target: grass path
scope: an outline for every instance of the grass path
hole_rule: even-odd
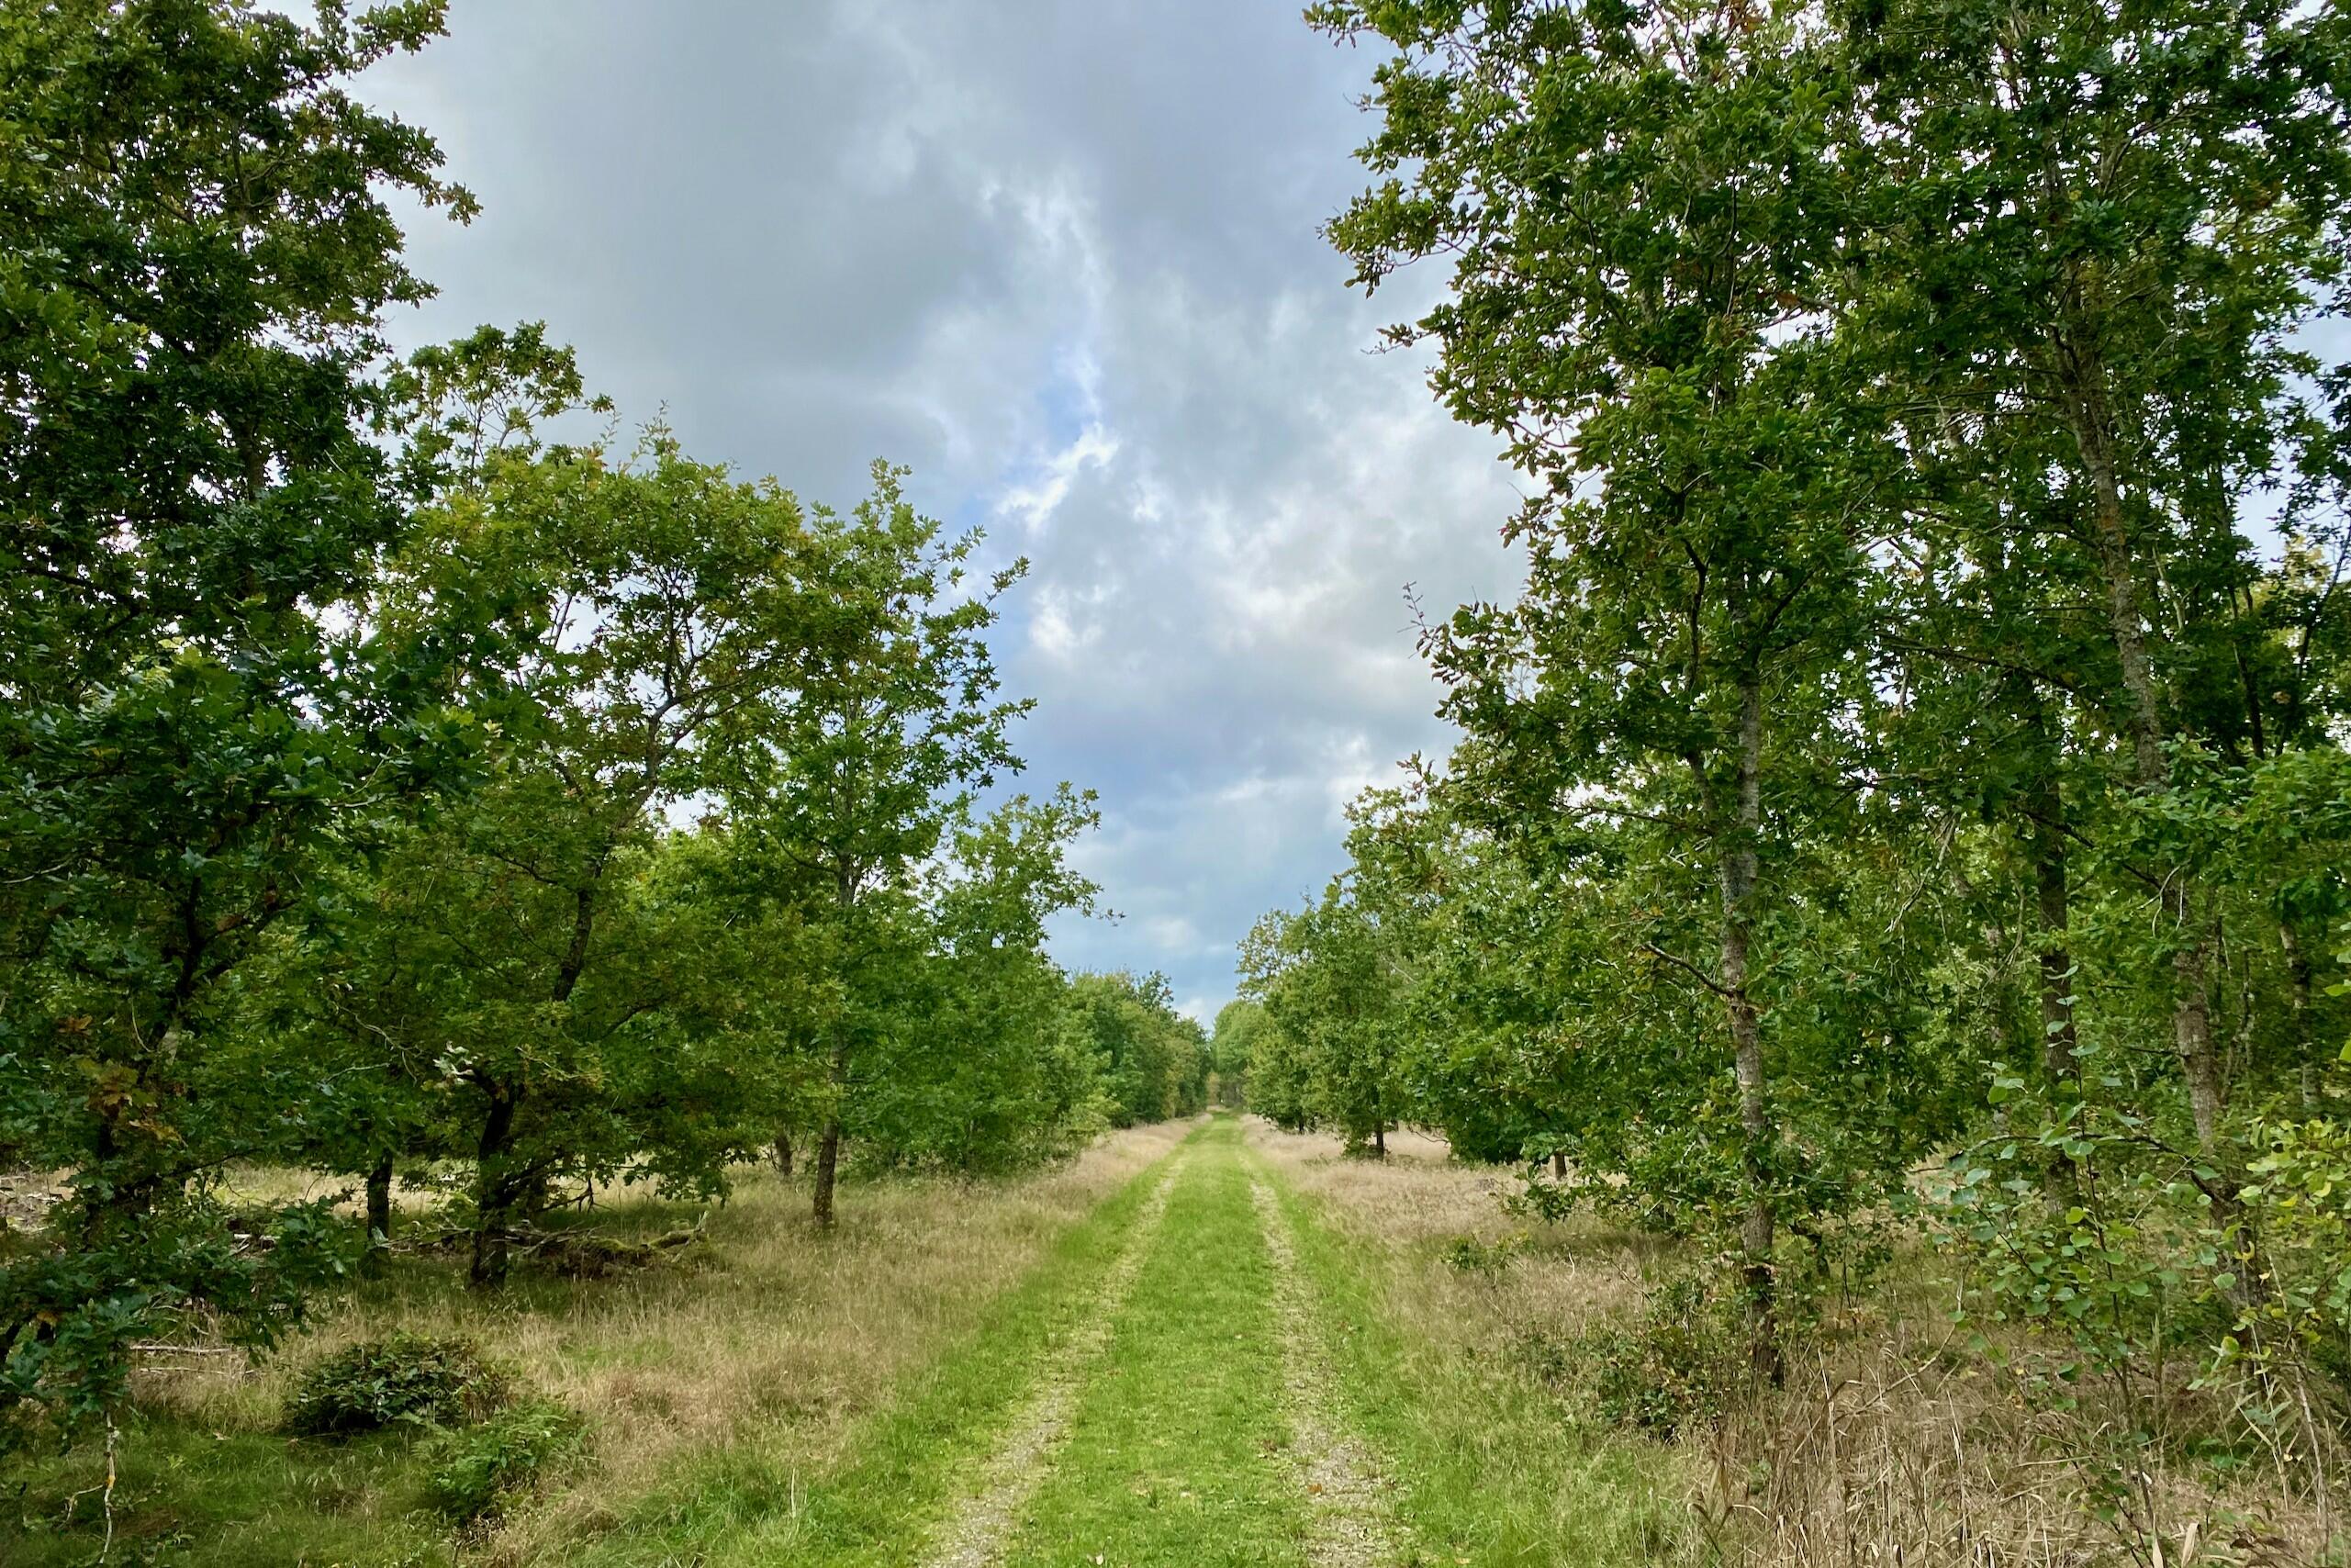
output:
[[[1218,1117],[1083,1224],[974,1339],[943,1361],[868,1431],[843,1469],[800,1490],[759,1481],[756,1458],[657,1507],[599,1545],[591,1561],[644,1565],[808,1563],[840,1568],[1089,1568],[1154,1563],[1203,1568],[1396,1568],[1389,1523],[1371,1495],[1369,1450],[1341,1428],[1290,1226],[1232,1117]]]
[[[1309,1506],[1292,1463],[1281,1325],[1273,1302],[1276,1271],[1241,1157],[1238,1126],[1225,1118],[1211,1126],[1170,1193],[1167,1216],[1130,1297],[1110,1324],[1108,1351],[1080,1398],[1069,1432],[998,1561],[1010,1568],[1080,1568],[1085,1564],[1304,1565]]]
[[[998,1561],[1016,1513],[1035,1491],[1053,1450],[1063,1441],[1081,1382],[1094,1374],[1108,1343],[1110,1324],[1133,1290],[1148,1243],[1156,1236],[1184,1159],[1180,1151],[1172,1173],[1159,1182],[1145,1204],[1127,1246],[1105,1273],[1094,1295],[1092,1309],[1058,1350],[1036,1389],[1011,1425],[1011,1430],[980,1469],[978,1486],[957,1506],[924,1555],[924,1568],[985,1568]]]
[[[1310,1568],[1361,1568],[1409,1561],[1386,1496],[1391,1485],[1381,1461],[1354,1431],[1343,1409],[1334,1368],[1317,1318],[1312,1286],[1302,1271],[1287,1216],[1270,1182],[1261,1172],[1252,1172],[1250,1190],[1274,1267],[1293,1459],[1311,1509],[1305,1548]]]
[[[599,1543],[586,1561],[640,1568],[807,1564],[833,1568],[1402,1568],[1442,1562],[1510,1568],[1688,1560],[1673,1509],[1637,1451],[1573,1432],[1536,1405],[1497,1399],[1492,1380],[1421,1354],[1385,1320],[1382,1294],[1409,1282],[1367,1257],[1247,1142],[1240,1122],[1220,1114],[1079,1226],[979,1334],[913,1382],[832,1474],[780,1489],[749,1455],[700,1490],[670,1497]]]

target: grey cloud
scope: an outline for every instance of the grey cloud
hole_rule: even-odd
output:
[[[1106,828],[1084,856],[1124,922],[1065,922],[1056,949],[1071,965],[1162,968],[1203,1011],[1231,991],[1231,946],[1259,911],[1315,890],[1336,867],[1343,799],[1408,750],[1443,745],[1401,593],[1413,581],[1434,610],[1508,590],[1518,566],[1495,535],[1514,498],[1484,437],[1447,422],[1412,358],[1365,352],[1405,303],[1352,296],[1316,228],[1362,181],[1350,153],[1368,128],[1352,106],[1372,62],[1308,33],[1289,7],[1250,1],[973,5],[873,0],[806,6],[602,0],[480,0],[455,7],[450,40],[377,72],[377,96],[433,129],[487,211],[472,231],[417,226],[419,264],[444,293],[408,330],[422,340],[486,321],[545,317],[633,417],[665,409],[689,448],[840,504],[855,499],[872,455],[913,464],[918,502],[1034,559],[999,644],[1009,685],[1041,699],[1023,742],[1038,782],[1067,777],[1102,790]]]

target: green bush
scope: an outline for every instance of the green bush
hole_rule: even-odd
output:
[[[1513,1235],[1489,1245],[1472,1235],[1456,1238],[1448,1243],[1440,1255],[1447,1266],[1457,1272],[1476,1274],[1489,1278],[1497,1276],[1528,1249],[1528,1238],[1522,1235]]]
[[[1573,1355],[1589,1370],[1595,1406],[1607,1422],[1668,1441],[1695,1428],[1710,1428],[1720,1421],[1742,1376],[1742,1351],[1734,1295],[1700,1272],[1670,1277],[1652,1295],[1637,1326],[1596,1330],[1579,1338]]]
[[[577,1454],[582,1443],[582,1423],[577,1414],[550,1401],[533,1400],[514,1406],[472,1428],[446,1433],[435,1453],[424,1493],[427,1505],[455,1524],[468,1524],[497,1516],[513,1495],[536,1487],[544,1472]]]
[[[300,1436],[347,1437],[397,1424],[447,1428],[480,1419],[504,1404],[509,1393],[507,1380],[465,1340],[436,1338],[403,1332],[384,1339],[353,1344],[321,1360],[303,1372],[285,1406],[285,1428]]]

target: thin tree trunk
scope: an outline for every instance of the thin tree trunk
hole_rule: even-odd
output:
[[[2177,884],[2168,898],[2176,923],[2185,936],[2184,944],[2174,957],[2175,996],[2174,1014],[2176,1048],[2183,1070],[2200,1147],[2208,1155],[2213,1151],[2224,1099],[2219,1059],[2212,1042],[2207,970],[2209,943],[2202,929],[2193,929],[2194,914],[2191,900],[2185,887]]]
[[[2313,1108],[2317,1099],[2315,1087],[2316,1063],[2312,1048],[2310,1012],[2313,987],[2313,969],[2309,955],[2297,935],[2291,920],[2280,922],[2280,941],[2287,958],[2291,988],[2289,1016],[2289,1048],[2296,1064],[2301,1103],[2305,1112]]]
[[[514,1188],[507,1168],[519,1093],[503,1082],[490,1086],[489,1104],[477,1150],[476,1216],[468,1283],[475,1289],[489,1289],[504,1283],[509,1263],[506,1233]]]
[[[1741,1232],[1742,1277],[1747,1301],[1751,1367],[1759,1377],[1778,1384],[1784,1372],[1777,1336],[1774,1263],[1775,1215],[1770,1187],[1768,1150],[1774,1137],[1757,1008],[1748,989],[1753,893],[1758,875],[1762,730],[1761,677],[1752,673],[1741,678],[1735,816],[1718,863],[1721,895],[1720,982],[1728,1007],[1743,1138],[1742,1170],[1749,1204]]]
[[[822,1134],[815,1170],[812,1213],[815,1223],[823,1229],[830,1230],[835,1224],[834,1192],[842,1132],[840,1122],[836,1116],[828,1118]]]
[[[2080,1070],[2069,934],[2069,865],[2064,800],[2055,774],[2056,755],[2044,705],[2035,692],[2031,722],[2035,745],[2034,777],[2026,802],[2030,819],[2026,840],[2032,865],[2041,935],[2039,958],[2043,1064],[2053,1085],[2065,1093],[2080,1094]]]
[[[366,1221],[371,1249],[383,1248],[389,1240],[392,1226],[391,1191],[393,1173],[393,1155],[386,1150],[367,1174],[365,1189]]]
[[[1555,1150],[1551,1157],[1551,1173],[1555,1180],[1564,1181],[1567,1173],[1563,1151]]]
[[[2130,706],[2134,781],[2142,790],[2161,783],[2166,771],[2160,749],[2165,722],[2147,650],[2144,617],[2139,600],[2134,551],[2125,510],[2103,368],[2093,350],[2069,340],[2059,346],[2076,443],[2090,479],[2099,556],[2107,591],[2110,629]]]
[[[794,1173],[794,1147],[789,1129],[778,1133],[774,1140],[772,1150],[772,1158],[775,1167],[781,1175],[789,1177]]]
[[[2077,442],[2091,480],[2101,567],[2107,581],[2110,631],[2131,707],[2134,785],[2150,791],[2164,784],[2167,771],[2160,748],[2166,723],[2146,647],[2144,618],[2139,604],[2134,550],[2125,512],[2103,369],[2093,344],[2069,341],[2060,345]],[[2208,940],[2195,918],[2194,899],[2183,868],[2175,868],[2165,901],[2183,945],[2175,955],[2173,1008],[2176,1048],[2188,1089],[2200,1145],[2207,1154],[2212,1151],[2223,1104],[2223,1086],[2212,1043],[2207,980]]]

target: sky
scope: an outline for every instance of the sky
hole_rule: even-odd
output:
[[[442,294],[394,329],[406,344],[450,339],[477,324],[543,319],[631,421],[666,419],[688,451],[845,510],[862,496],[874,457],[911,465],[910,496],[924,513],[987,533],[986,560],[1030,559],[992,641],[1008,693],[1038,700],[1017,734],[1031,788],[1065,779],[1099,791],[1103,826],[1075,855],[1120,918],[1061,920],[1053,951],[1069,968],[1163,970],[1183,1009],[1205,1020],[1236,991],[1235,946],[1261,912],[1315,895],[1342,862],[1343,806],[1413,751],[1446,748],[1436,686],[1416,653],[1407,588],[1432,612],[1513,592],[1521,566],[1498,536],[1517,496],[1491,436],[1454,425],[1428,394],[1425,355],[1377,351],[1378,328],[1413,315],[1444,279],[1409,275],[1367,301],[1318,230],[1368,178],[1352,155],[1373,125],[1357,106],[1378,56],[1310,32],[1285,0],[457,0],[447,39],[370,73],[365,96],[431,130],[486,211],[468,228],[427,216],[411,224],[412,263]]]

